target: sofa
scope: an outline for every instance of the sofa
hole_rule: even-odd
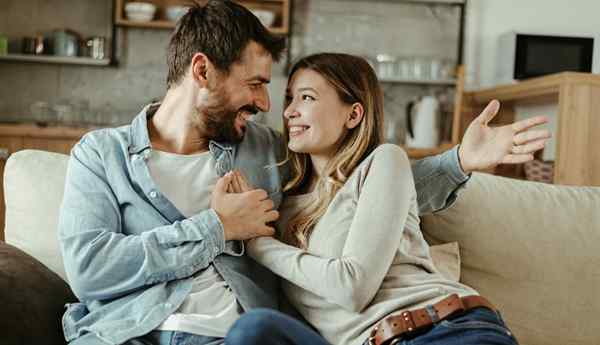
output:
[[[456,203],[446,210],[423,218],[422,227],[426,238],[431,245],[456,242],[460,245],[460,280],[476,289],[495,304],[522,345],[600,345],[600,326],[596,318],[600,312],[600,188],[559,186],[516,180],[485,174],[475,173]],[[64,344],[60,322],[64,304],[74,302],[75,298],[67,285],[57,238],[57,220],[68,160],[66,155],[25,149],[14,154],[6,162],[4,178],[6,209],[5,243],[0,243],[0,326],[3,332],[0,344]]]

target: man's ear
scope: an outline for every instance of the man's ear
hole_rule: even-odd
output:
[[[361,122],[363,118],[364,114],[364,108],[361,103],[354,103],[352,106],[351,111],[348,116],[345,124],[348,129],[352,129],[359,125]]]
[[[200,87],[203,88],[208,85],[208,79],[207,77],[209,68],[212,68],[212,64],[206,55],[202,53],[197,53],[192,57],[191,66],[191,73],[192,77],[195,82],[199,83]]]

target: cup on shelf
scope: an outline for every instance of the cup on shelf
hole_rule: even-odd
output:
[[[377,66],[377,73],[379,77],[384,79],[387,78],[393,78],[397,76],[396,67],[395,69],[397,57],[389,54],[379,54],[376,56]]]
[[[453,60],[449,59],[443,59],[440,74],[440,78],[444,80],[448,80],[451,79],[456,78],[456,64]]]
[[[414,78],[412,72],[412,62],[410,58],[406,57],[400,57],[397,62],[397,66],[396,70],[398,78],[402,79],[409,80]]]
[[[185,15],[190,8],[189,6],[177,5],[171,5],[166,8],[166,9],[165,13],[167,20],[176,22],[184,15]]]
[[[49,52],[49,43],[42,35],[38,35],[33,37],[24,37],[22,41],[22,54],[31,54],[35,55],[44,54]]]
[[[56,114],[51,106],[48,102],[44,101],[36,101],[30,105],[31,116],[31,120],[36,123],[45,125],[52,122],[56,122]]]
[[[105,51],[106,43],[106,38],[101,36],[93,37],[88,38],[85,42],[85,56],[90,57],[96,59],[104,59],[106,56],[106,49]]]
[[[1,36],[0,34],[0,56],[3,55],[7,55],[8,53],[8,38],[5,36]]]

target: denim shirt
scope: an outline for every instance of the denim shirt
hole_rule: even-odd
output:
[[[278,308],[278,280],[272,273],[244,254],[243,242],[224,240],[223,226],[214,210],[208,209],[186,219],[160,191],[151,178],[146,162],[151,150],[147,122],[159,105],[148,105],[129,125],[118,128],[97,130],[86,134],[71,152],[59,222],[59,240],[69,284],[81,303],[69,304],[63,318],[63,331],[68,342],[85,335],[96,337],[109,344],[120,344],[130,339],[149,333],[177,309],[191,290],[194,274],[212,264],[236,295],[244,311],[259,307]],[[287,167],[276,165],[285,159],[285,147],[279,132],[248,121],[245,138],[237,145],[210,141],[209,149],[215,160],[219,177],[233,168],[243,171],[253,186],[266,190],[277,209],[282,199],[282,186],[287,180]],[[459,168],[456,148],[442,155],[418,161],[413,167],[421,213],[432,212],[449,206],[468,177]]]

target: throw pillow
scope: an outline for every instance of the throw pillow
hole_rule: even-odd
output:
[[[65,345],[61,322],[65,303],[75,302],[76,299],[69,287],[61,278],[34,258],[19,249],[0,241],[0,327],[3,331],[1,344],[6,345],[37,344],[53,345],[58,344]]]

